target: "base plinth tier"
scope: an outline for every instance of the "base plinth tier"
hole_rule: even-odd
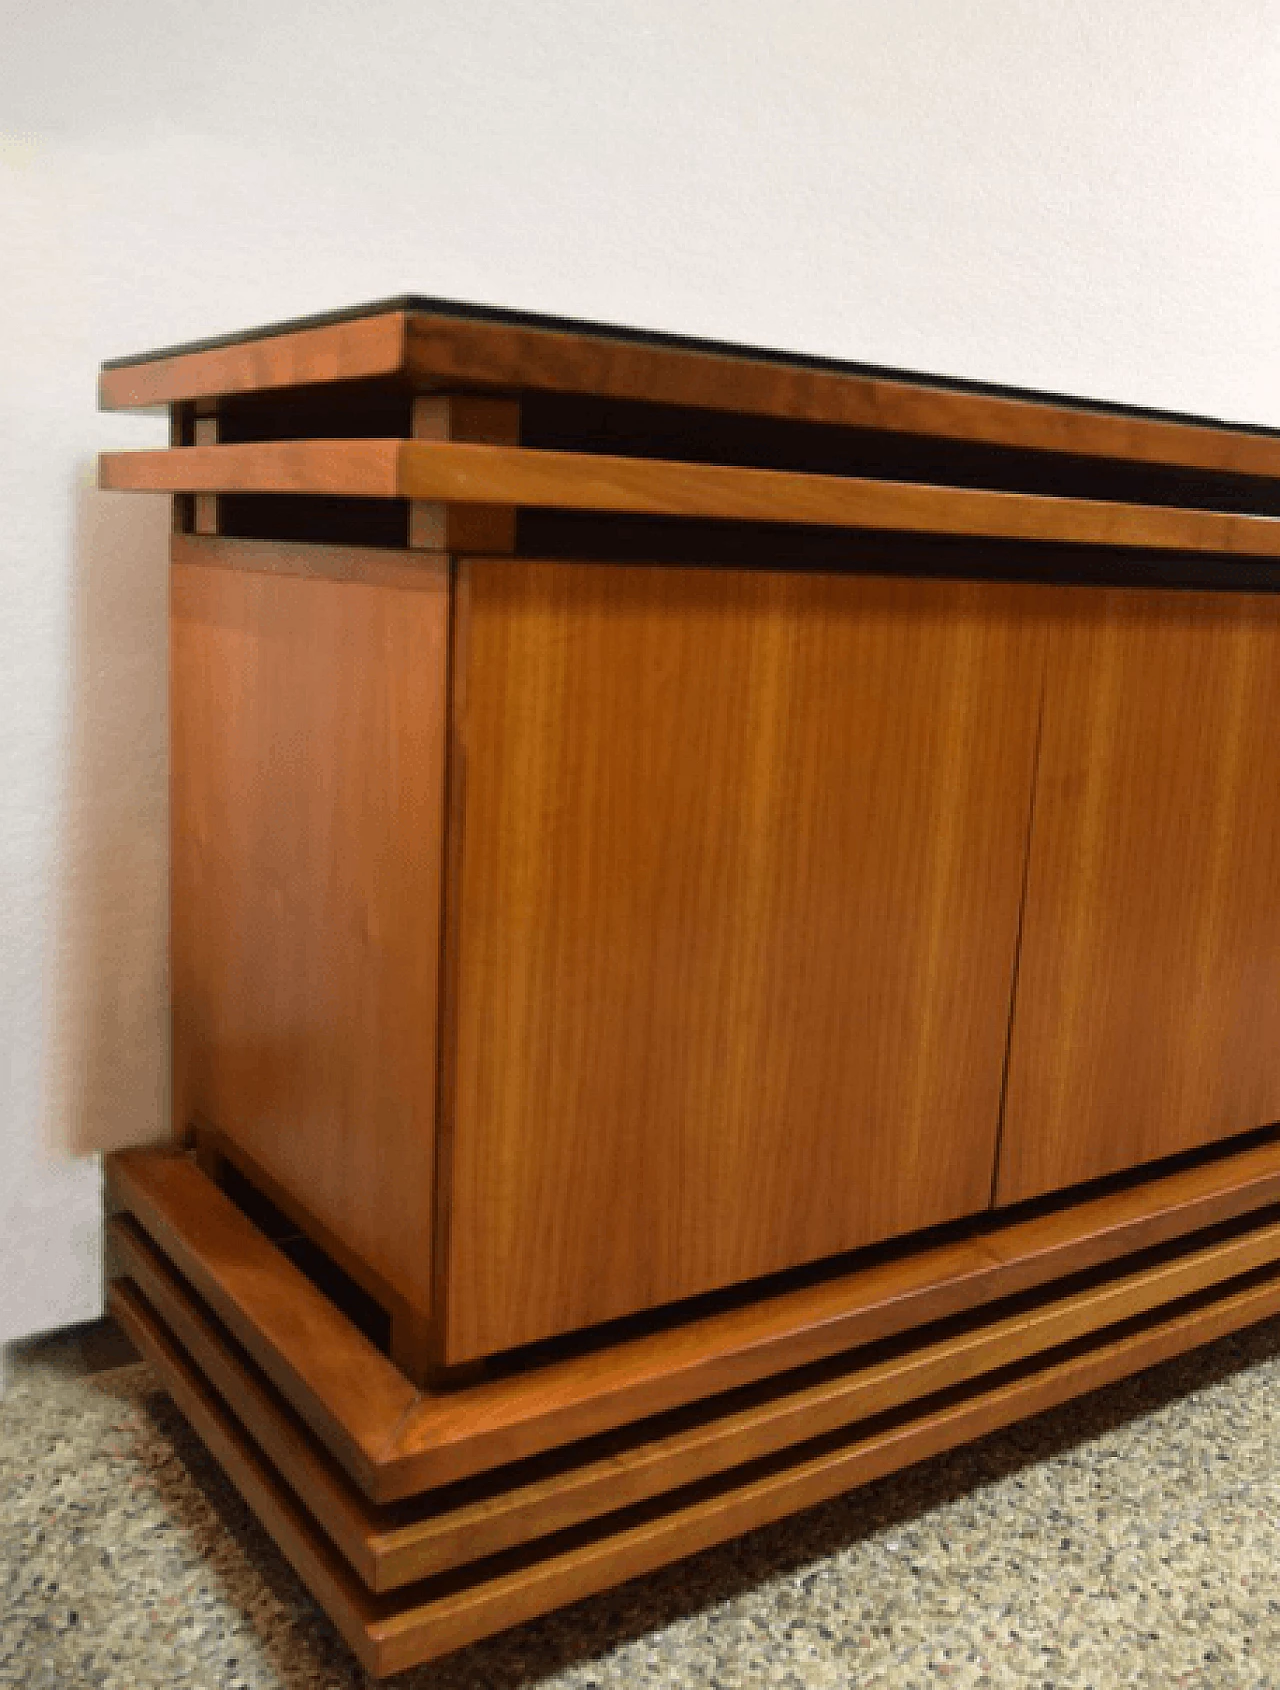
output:
[[[125,1211],[112,1224],[123,1277],[112,1289],[112,1311],[369,1671],[386,1674],[424,1661],[918,1461],[1280,1311],[1280,1144],[1266,1139],[1243,1150],[851,1270],[828,1280],[597,1349],[434,1391],[416,1389],[336,1305],[188,1159],[165,1152],[128,1152],[112,1160],[112,1183]],[[647,1398],[638,1384],[664,1347],[688,1361]],[[752,1382],[716,1389],[714,1377],[734,1378],[732,1336],[773,1322],[772,1340],[738,1347],[736,1375]],[[793,1357],[824,1350],[821,1329],[804,1334],[797,1324],[825,1296],[827,1354],[798,1367]],[[957,1272],[966,1250],[987,1258],[989,1278]]]

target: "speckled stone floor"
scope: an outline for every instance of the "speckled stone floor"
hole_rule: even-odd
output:
[[[393,1681],[396,1690],[697,1686],[705,1690],[855,1686],[1280,1686],[1280,1322],[1272,1322],[1039,1419]],[[107,1336],[70,1334],[16,1351],[8,1398],[0,1405],[0,1685],[45,1690],[98,1686],[134,1690],[349,1690],[368,1681],[143,1366],[88,1370],[123,1358]]]

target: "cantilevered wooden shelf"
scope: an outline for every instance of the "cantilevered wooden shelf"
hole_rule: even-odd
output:
[[[102,454],[100,484],[111,491],[317,495],[527,507],[784,524],[1259,557],[1280,557],[1280,519],[1268,516],[726,466],[447,442],[329,439],[207,446]]]

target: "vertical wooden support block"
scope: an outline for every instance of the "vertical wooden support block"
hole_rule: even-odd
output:
[[[512,506],[449,505],[435,502],[415,502],[410,504],[409,543],[411,548],[477,555],[511,554],[515,549],[516,513]],[[516,400],[470,395],[425,395],[414,400],[412,431],[414,439],[467,441],[495,445],[518,445],[520,433],[519,404]]]
[[[220,532],[219,519],[219,498],[217,494],[195,494],[193,501],[192,530],[195,534],[214,536]],[[219,422],[216,416],[197,416],[192,426],[192,444],[198,446],[217,444],[219,437]]]
[[[171,448],[178,449],[193,444],[194,406],[190,403],[176,403],[169,407],[169,443]],[[175,493],[172,498],[171,525],[173,534],[189,534],[193,531],[194,511],[194,497],[187,493]]]

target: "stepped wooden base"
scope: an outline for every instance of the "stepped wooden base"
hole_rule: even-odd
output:
[[[707,1547],[1280,1311],[1280,1144],[1273,1137],[1203,1163],[890,1256],[823,1281],[615,1343],[446,1388],[418,1389],[190,1160],[164,1152],[129,1152],[111,1160],[112,1185],[125,1212],[112,1225],[125,1277],[112,1288],[112,1310],[369,1671],[392,1673]]]

